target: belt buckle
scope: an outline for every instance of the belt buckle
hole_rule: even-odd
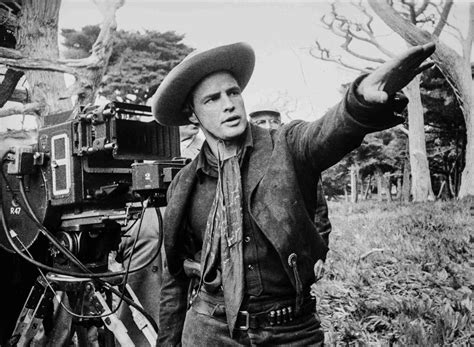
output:
[[[241,311],[238,313],[245,316],[245,325],[239,325],[238,328],[240,330],[247,330],[249,329],[250,315],[248,311]]]

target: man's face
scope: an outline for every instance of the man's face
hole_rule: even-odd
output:
[[[193,106],[195,114],[202,126],[204,131],[219,139],[230,141],[238,139],[244,132],[247,126],[247,117],[240,87],[234,77],[229,72],[217,72],[206,77],[196,87],[193,94]]]
[[[281,118],[274,115],[266,114],[259,114],[261,115],[253,116],[251,122],[254,124],[263,128],[270,129],[278,129],[281,125]]]

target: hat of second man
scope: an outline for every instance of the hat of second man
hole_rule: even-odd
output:
[[[232,44],[221,46],[205,51],[191,53],[166,76],[153,96],[151,102],[152,112],[155,118],[160,124],[170,126],[177,126],[189,124],[189,113],[185,112],[185,103],[190,93],[201,80],[212,73],[223,71],[227,71],[233,75],[242,91],[248,83],[253,72],[255,63],[255,53],[251,46],[246,43],[240,42]]]
[[[279,118],[281,118],[281,116],[280,112],[270,108],[263,108],[265,109],[260,109],[249,113],[249,117],[252,118],[262,115],[270,115]]]

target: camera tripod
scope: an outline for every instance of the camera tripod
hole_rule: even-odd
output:
[[[65,303],[61,302],[62,307],[73,317],[71,321],[71,331],[69,339],[76,333],[77,345],[82,346],[99,345],[99,340],[103,346],[115,346],[115,339],[122,346],[135,346],[128,334],[126,328],[115,312],[111,311],[111,295],[104,296],[91,278],[80,278],[48,273],[45,277],[39,276],[32,288],[17,321],[12,337],[8,344],[12,346],[28,346],[38,332],[45,320],[52,315],[54,293],[62,292],[67,294],[71,307],[67,308]],[[135,323],[152,346],[156,345],[157,333],[150,324],[145,316],[134,307],[130,306]],[[92,326],[98,327],[98,336],[94,336],[97,341],[93,342],[87,337],[87,330]],[[130,287],[126,285],[126,293],[136,304],[141,305]],[[63,344],[68,341],[53,341],[53,344]],[[100,329],[104,326],[108,329]]]
[[[127,282],[128,273],[140,270],[149,265],[159,252],[144,264],[137,268],[114,272],[108,271],[108,256],[120,237],[120,226],[114,222],[105,226],[100,223],[95,223],[95,218],[89,225],[83,220],[91,218],[89,214],[81,214],[80,224],[74,219],[74,232],[56,232],[57,238],[55,248],[50,248],[54,267],[47,266],[34,260],[31,254],[22,243],[15,231],[6,225],[4,215],[0,212],[8,240],[17,253],[37,266],[40,274],[32,288],[20,314],[8,345],[13,346],[28,346],[43,327],[49,333],[48,326],[64,325],[60,340],[50,337],[56,334],[45,334],[50,338],[49,345],[66,345],[70,343],[81,346],[115,346],[115,340],[122,346],[134,346],[125,326],[116,313],[122,301],[127,303],[135,323],[151,346],[155,346],[157,338],[157,326],[148,313],[144,311],[135,294]],[[68,324],[54,319],[53,298],[56,298]],[[116,309],[112,309],[112,293],[120,299]],[[67,300],[58,299],[58,292],[64,293]],[[93,327],[97,332],[95,339],[89,334]],[[123,283],[121,292],[113,287]],[[76,253],[84,262],[70,255]],[[142,219],[139,217],[138,232],[141,226]],[[58,249],[66,256],[62,257]],[[95,227],[99,225],[98,233]],[[161,245],[161,238],[157,244]],[[67,220],[67,215],[62,216]],[[104,215],[103,210],[99,214]]]

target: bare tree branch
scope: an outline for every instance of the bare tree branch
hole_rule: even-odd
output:
[[[39,103],[30,103],[28,104],[22,105],[8,108],[0,109],[0,118],[2,118],[13,115],[22,114],[26,115],[27,114],[35,114],[39,113],[42,109],[43,105]]]
[[[378,58],[376,58],[366,55],[361,54],[354,51],[349,47],[351,42],[352,42],[352,38],[351,36],[347,36],[345,41],[341,46],[344,50],[353,56],[359,59],[377,63],[381,64],[385,62],[386,60]]]
[[[430,0],[424,0],[420,7],[419,6],[418,10],[415,10],[415,18],[417,17],[425,11],[430,3]]]
[[[409,130],[401,124],[395,127],[395,128],[399,130],[404,134],[407,136],[409,136]]]
[[[40,70],[57,72],[68,73],[74,75],[76,75],[80,72],[70,67],[66,64],[59,62],[59,60],[53,61],[54,60],[28,58],[12,59],[0,57],[0,63],[13,68],[24,70]]]
[[[453,4],[453,0],[446,0],[446,2],[441,12],[440,11],[440,16],[438,22],[435,27],[432,34],[438,37],[441,33],[443,29],[447,22],[447,19]],[[459,30],[458,30],[461,35],[462,37],[462,35]]]
[[[368,73],[372,70],[366,69],[364,69],[344,62],[340,56],[335,56],[337,57],[332,56],[330,52],[327,48],[323,48],[318,41],[315,41],[315,43],[316,47],[311,47],[309,50],[310,55],[317,59],[321,60],[335,63],[347,68],[353,70],[364,73]],[[319,56],[316,52],[315,51],[319,52]]]
[[[2,57],[12,59],[19,59],[23,58],[23,55],[18,50],[2,47],[0,47],[0,57]]]
[[[365,17],[365,22],[355,23],[344,16],[339,14],[334,2],[331,6],[331,16],[323,16],[322,20],[328,30],[329,30],[334,34],[345,39],[347,43],[348,38],[353,38],[371,45],[379,50],[383,54],[389,57],[394,57],[394,54],[380,43],[375,36],[371,26],[373,20],[373,16],[369,14],[365,7],[360,4],[354,3],[350,4],[360,11]],[[372,61],[379,63],[386,61],[381,59]],[[355,56],[352,51],[347,51],[351,54]],[[361,59],[366,59],[366,57],[357,57]],[[375,59],[371,57],[367,60]]]

